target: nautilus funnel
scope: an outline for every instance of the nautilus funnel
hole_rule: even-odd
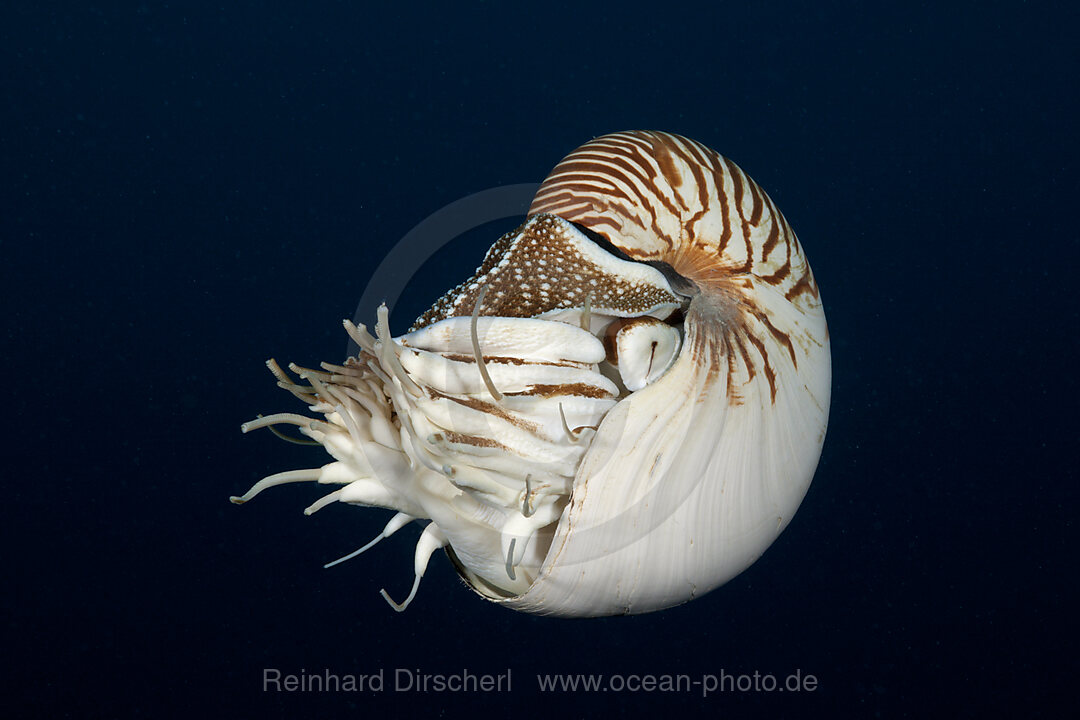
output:
[[[769,197],[735,164],[697,142],[669,133],[636,131],[601,136],[576,149],[554,168],[538,191],[524,223],[496,240],[474,275],[445,294],[400,337],[390,337],[386,308],[380,309],[374,331],[345,323],[361,352],[339,365],[323,364],[318,371],[291,366],[298,379],[269,362],[280,383],[322,420],[289,413],[264,417],[244,425],[245,430],[285,423],[324,446],[334,460],[321,468],[280,473],[258,482],[238,503],[273,485],[304,480],[338,488],[309,507],[309,513],[336,501],[396,511],[381,533],[347,560],[414,521],[426,521],[414,554],[414,585],[402,604],[386,598],[399,611],[414,600],[431,554],[442,547],[467,585],[492,602],[540,615],[587,616],[644,613],[687,602],[724,583],[754,562],[789,523],[811,483],[825,436],[830,398],[830,342],[819,291],[798,239]]]

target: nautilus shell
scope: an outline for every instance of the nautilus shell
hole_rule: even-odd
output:
[[[338,487],[307,512],[336,501],[396,510],[383,532],[350,558],[415,520],[427,521],[415,549],[415,583],[401,610],[413,599],[433,551],[443,547],[460,576],[481,596],[519,611],[566,616],[596,616],[650,612],[692,600],[724,583],[754,562],[789,523],[811,483],[825,436],[830,397],[829,336],[817,285],[797,238],[769,197],[733,163],[697,142],[668,133],[635,131],[601,136],[578,148],[555,167],[537,192],[525,223],[495,241],[474,276],[444,295],[401,337],[390,336],[386,307],[380,309],[373,333],[345,322],[361,352],[341,365],[323,364],[321,371],[293,367],[297,381],[270,361],[280,383],[323,419],[287,414],[259,418],[244,429],[292,422],[334,458],[320,469],[285,472],[265,479],[234,502],[244,502],[268,486],[307,479]]]

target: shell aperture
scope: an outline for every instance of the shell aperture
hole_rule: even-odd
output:
[[[826,429],[830,378],[828,335],[817,289],[797,239],[763,191],[730,162],[696,142],[665,133],[631,132],[599,137],[568,156],[541,186],[525,224],[496,240],[474,275],[443,296],[402,337],[390,337],[386,309],[380,309],[375,335],[345,323],[362,351],[342,365],[323,365],[321,371],[294,368],[304,385],[270,363],[280,383],[326,420],[283,414],[248,423],[244,430],[287,422],[324,446],[335,460],[321,469],[278,474],[256,484],[238,503],[275,484],[311,480],[340,487],[308,510],[338,501],[393,509],[398,513],[366,549],[414,519],[429,521],[415,550],[415,582],[401,610],[413,600],[431,554],[443,546],[460,574],[478,594],[514,609],[544,614],[587,616],[650,612],[698,597],[746,568],[767,548],[794,514],[814,473]]]

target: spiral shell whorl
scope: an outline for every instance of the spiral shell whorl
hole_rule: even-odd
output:
[[[598,137],[569,154],[550,173],[533,200],[529,213],[552,213],[596,232],[636,261],[661,261],[695,284],[702,294],[693,301],[687,319],[687,346],[716,365],[726,364],[729,375],[729,395],[733,402],[741,402],[739,387],[761,375],[768,381],[771,400],[776,401],[777,381],[774,354],[784,354],[797,368],[799,356],[827,347],[828,335],[816,282],[794,232],[767,194],[735,164],[704,145],[678,135],[653,131],[626,131]]]
[[[633,131],[598,137],[570,154],[552,170],[535,197],[529,212],[553,214],[592,231],[636,261],[665,264],[692,284],[681,353],[664,378],[620,404],[605,419],[577,475],[571,504],[560,523],[542,575],[527,594],[503,602],[530,612],[591,615],[648,612],[703,594],[746,569],[773,542],[794,515],[813,477],[825,435],[830,400],[831,368],[828,332],[817,286],[796,236],[768,196],[733,163],[695,141],[663,132]],[[638,527],[638,542],[626,546],[617,529]],[[652,468],[627,485],[630,468]],[[641,567],[654,569],[647,583],[642,580]]]
[[[635,259],[667,261],[680,275],[705,283],[715,274],[756,276],[794,299],[806,292],[816,298],[816,286],[793,231],[767,195],[733,162],[695,141],[666,132],[634,131],[605,135],[590,141],[571,153],[550,172],[534,199],[528,214],[545,213],[557,215],[599,233]]]

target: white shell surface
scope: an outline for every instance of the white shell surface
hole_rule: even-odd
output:
[[[749,566],[779,535],[795,513],[811,481],[823,439],[830,381],[827,346],[819,349],[812,373],[800,373],[800,384],[783,383],[773,403],[768,392],[743,391],[743,403],[733,406],[728,400],[727,376],[714,376],[687,350],[661,379],[624,399],[605,417],[579,469],[569,507],[562,518],[541,575],[527,593],[504,602],[518,609],[545,614],[595,616],[648,612],[691,600],[717,587]]]

